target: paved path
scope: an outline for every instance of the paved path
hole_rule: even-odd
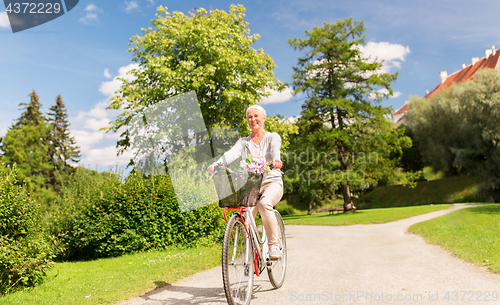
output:
[[[251,304],[442,304],[500,304],[500,295],[495,300],[493,292],[500,293],[500,275],[490,273],[484,268],[462,261],[440,247],[428,244],[419,236],[407,232],[407,228],[413,224],[452,212],[466,206],[456,206],[451,209],[439,211],[386,224],[337,227],[329,226],[286,226],[288,252],[288,269],[283,287],[277,290],[272,289],[266,273],[255,279],[255,291]],[[221,268],[217,267],[182,280],[172,285],[160,288],[144,295],[120,304],[125,305],[209,304],[227,304],[222,287]]]

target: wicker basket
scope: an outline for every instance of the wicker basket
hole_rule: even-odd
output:
[[[260,192],[260,188],[263,176],[245,172],[238,172],[230,173],[224,170],[216,174],[213,178],[218,196],[219,200],[219,207],[228,207],[237,208],[243,206],[250,207],[255,206]]]

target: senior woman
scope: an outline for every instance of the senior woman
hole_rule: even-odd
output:
[[[272,162],[273,169],[268,173],[264,173],[260,191],[261,196],[257,204],[256,208],[251,208],[254,218],[259,211],[267,234],[268,238],[269,251],[268,254],[271,259],[277,259],[281,257],[281,252],[278,241],[278,226],[273,207],[279,202],[283,195],[283,182],[281,176],[282,163],[280,159],[281,137],[276,133],[269,133],[264,130],[264,124],[266,117],[266,112],[264,108],[258,105],[252,105],[247,109],[246,114],[247,121],[251,131],[251,135],[238,140],[235,145],[220,158],[216,163],[230,163],[240,157],[243,161],[250,154],[255,157],[265,158],[267,162]],[[211,175],[214,173],[214,163],[207,168]]]

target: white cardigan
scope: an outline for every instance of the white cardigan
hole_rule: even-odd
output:
[[[280,160],[281,139],[279,135],[280,134],[267,132],[259,144],[260,146],[261,156],[264,155],[266,159],[266,162],[270,162],[274,160]],[[248,137],[240,138],[230,150],[223,154],[221,158],[218,159],[216,163],[220,163],[227,165],[231,163],[240,157],[242,161],[251,154],[250,144],[251,146],[251,138],[249,135]],[[283,186],[282,176],[281,171],[277,169],[273,169],[268,173],[264,173],[262,184],[270,182],[276,182]]]

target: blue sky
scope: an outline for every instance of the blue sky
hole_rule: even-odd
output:
[[[292,68],[300,54],[289,46],[287,41],[289,37],[304,37],[304,31],[325,22],[332,23],[351,16],[356,20],[364,20],[368,45],[364,48],[365,53],[386,60],[384,70],[392,73],[399,70],[399,78],[393,85],[396,95],[382,104],[398,109],[410,95],[424,96],[426,90],[433,90],[439,83],[439,71],[446,71],[450,74],[461,69],[462,64],[470,64],[472,57],[484,57],[484,50],[494,45],[500,48],[500,30],[497,20],[500,2],[496,0],[463,1],[455,0],[425,0],[403,1],[399,0],[301,1],[177,1],[143,0],[97,1],[81,0],[71,12],[45,24],[13,35],[3,5],[0,9],[0,136],[4,135],[8,128],[20,113],[18,103],[29,101],[28,94],[35,88],[46,111],[55,101],[56,96],[60,94],[67,107],[72,132],[83,151],[82,163],[87,166],[125,164],[129,155],[116,157],[115,144],[118,136],[114,134],[106,134],[98,129],[106,125],[117,113],[105,110],[109,98],[119,85],[115,78],[134,67],[128,43],[131,37],[141,33],[141,28],[149,27],[159,5],[167,7],[169,11],[180,11],[186,13],[195,7],[228,10],[231,3],[244,5],[247,9],[245,18],[252,33],[258,33],[261,37],[253,48],[262,49],[272,57],[277,65],[275,75],[283,82],[291,82]],[[266,100],[264,105],[269,115],[295,116],[299,114],[303,100],[292,96],[285,91]]]

